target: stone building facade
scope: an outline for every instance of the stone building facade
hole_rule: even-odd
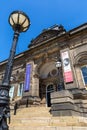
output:
[[[66,31],[64,27],[61,25],[56,25],[47,29],[44,29],[41,34],[38,35],[35,39],[31,40],[31,42],[28,47],[28,50],[19,54],[15,56],[15,58],[12,75],[10,81],[11,86],[10,93],[9,92],[12,101],[20,101],[21,104],[25,102],[28,98],[29,103],[34,104],[34,103],[41,104],[46,104],[46,106],[51,106],[51,111],[53,115],[57,115],[64,114],[69,110],[71,115],[79,113],[82,114],[82,113],[86,113],[86,107],[87,109],[86,100],[87,94],[86,90],[87,86],[87,23],[84,24],[79,26],[69,31]],[[0,81],[2,82],[3,77],[7,60],[0,62]],[[57,61],[61,61],[61,67],[56,67],[56,63]],[[59,109],[63,109],[62,111]]]

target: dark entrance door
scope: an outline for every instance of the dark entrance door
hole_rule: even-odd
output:
[[[46,94],[47,106],[50,107],[51,105],[51,99],[50,95],[51,97],[51,92],[55,91],[54,90],[53,85],[52,84],[48,86],[47,89]]]

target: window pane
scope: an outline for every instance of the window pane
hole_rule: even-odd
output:
[[[9,93],[10,98],[12,99],[13,98],[14,90],[14,86],[11,86]]]
[[[87,77],[84,77],[85,84],[87,84]]]
[[[18,91],[17,96],[22,96],[23,90],[23,88],[24,84],[22,83],[20,83],[18,87]]]
[[[81,68],[83,76],[87,76],[87,67],[86,66]]]
[[[86,85],[87,83],[87,66],[85,66],[81,68],[83,76],[83,78]]]

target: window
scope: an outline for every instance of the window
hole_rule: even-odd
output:
[[[24,83],[20,83],[18,87],[18,91],[17,96],[22,96]]]
[[[10,99],[12,99],[14,94],[14,86],[11,86],[9,93]]]
[[[81,66],[81,72],[82,70],[83,79],[86,86],[87,84],[87,66],[83,66],[82,68]]]

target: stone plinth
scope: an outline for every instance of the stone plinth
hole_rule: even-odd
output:
[[[51,93],[51,105],[52,103],[51,108],[51,112],[53,116],[81,116],[82,115],[82,111],[76,104],[75,106],[73,95],[69,90],[64,90],[60,91]]]

